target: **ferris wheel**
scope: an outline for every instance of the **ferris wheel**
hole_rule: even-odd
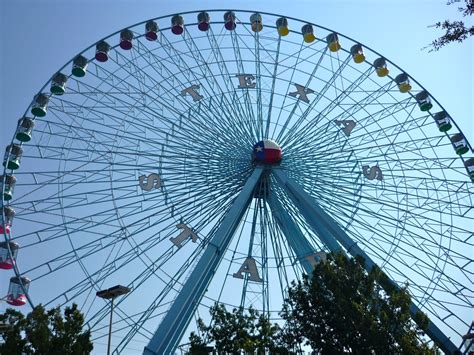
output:
[[[119,282],[132,290],[117,300],[114,318],[115,352],[120,353],[131,344],[141,344],[147,354],[172,353],[195,327],[195,319],[209,317],[208,309],[217,301],[231,307],[252,307],[276,320],[291,281],[300,278],[332,250],[365,257],[367,269],[377,264],[397,286],[408,283],[412,300],[411,311],[423,310],[431,318],[428,334],[446,353],[456,350],[472,319],[472,247],[474,159],[471,146],[447,111],[418,82],[388,59],[351,38],[312,23],[267,13],[215,10],[160,17],[122,29],[87,48],[58,70],[32,100],[5,152],[2,194],[0,272],[12,274],[6,300],[13,306],[40,304],[51,306],[78,303],[96,340],[107,336],[109,305],[95,293]]]

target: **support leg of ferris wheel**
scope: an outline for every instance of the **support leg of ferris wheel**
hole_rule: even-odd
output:
[[[230,209],[209,242],[204,252],[179,293],[148,344],[145,348],[143,354],[151,355],[152,354],[173,354],[179,344],[180,340],[188,325],[214,274],[224,255],[224,251],[226,250],[243,215],[252,200],[254,190],[264,169],[263,167],[257,167],[248,179],[240,193],[233,203]]]
[[[310,262],[312,257],[316,256],[317,252],[309,242],[293,219],[283,207],[278,199],[274,195],[273,193],[270,193],[266,200],[277,223],[284,235],[290,247],[295,254],[297,259],[307,274],[310,276],[314,268],[314,262]]]
[[[368,272],[376,265],[374,262],[324,210],[319,205],[315,199],[306,193],[302,187],[295,181],[287,176],[283,169],[273,168],[272,172],[280,185],[286,192],[300,212],[315,231],[326,231],[329,233],[324,236],[324,244],[333,246],[338,243],[344,247],[345,251],[354,256],[361,256],[365,261],[365,267]],[[429,321],[428,327],[426,331],[427,335],[432,339],[441,350],[448,354],[452,354],[457,353],[458,349],[451,341],[433,322]],[[411,301],[410,308],[410,312],[414,320],[415,316],[420,309]],[[393,286],[400,288],[394,281],[390,280]],[[332,239],[329,244],[326,239]],[[330,247],[331,250],[338,250],[334,248]],[[319,238],[323,236],[318,233]]]

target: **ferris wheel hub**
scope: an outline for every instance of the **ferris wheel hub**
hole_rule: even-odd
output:
[[[272,140],[265,139],[256,143],[253,147],[252,156],[253,160],[260,163],[269,164],[276,164],[281,162],[282,156],[282,149],[277,143]]]

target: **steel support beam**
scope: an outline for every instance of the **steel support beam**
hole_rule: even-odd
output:
[[[319,205],[315,199],[304,191],[303,187],[295,181],[287,176],[285,172],[281,169],[275,168],[272,172],[281,186],[289,196],[292,201],[314,230],[326,231],[328,233],[324,237],[324,243],[328,246],[327,239],[331,239],[330,244],[336,246],[338,242],[344,247],[345,251],[353,256],[361,256],[365,261],[365,270],[370,271],[376,264],[349,236]],[[434,341],[441,350],[448,354],[452,354],[456,353],[458,349],[451,341],[433,322],[429,321],[428,327],[426,331],[427,335]],[[421,310],[411,301],[410,308],[412,319],[416,319],[415,315]],[[391,284],[395,287],[399,289],[399,287],[394,281],[390,280]]]
[[[314,268],[312,263],[309,262],[307,258],[316,253],[314,249],[303,234],[301,230],[294,220],[283,207],[278,199],[273,193],[270,193],[266,200],[277,223],[285,236],[288,244],[295,254],[302,267],[308,275],[311,275]]]
[[[218,228],[212,237],[196,266],[187,280],[154,334],[149,343],[145,348],[143,354],[151,354],[155,355],[170,354],[174,353],[193,315],[221,261],[234,233],[240,222],[253,197],[254,190],[263,172],[264,167],[256,167],[254,171],[245,184],[242,190]]]

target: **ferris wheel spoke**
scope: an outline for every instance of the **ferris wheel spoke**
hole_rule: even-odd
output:
[[[405,239],[400,240],[396,246],[401,252],[405,252],[413,258],[419,249],[427,250],[429,247],[448,251],[447,247],[440,243],[444,234],[429,227],[429,225],[419,224],[421,225],[411,225],[407,230],[410,232],[405,232],[415,240],[421,241],[415,245],[407,244]],[[369,205],[367,209],[361,208],[362,213],[358,213],[361,217],[356,226],[351,226],[351,232],[358,229],[367,231],[366,233],[374,235],[374,241],[380,248],[380,250],[385,250],[384,243],[388,243],[386,235],[391,232],[391,228],[397,228],[400,223],[407,224],[407,215],[394,219],[386,218],[374,225],[373,222],[367,222],[364,227],[362,223],[364,220],[364,211],[368,211]],[[366,240],[372,240],[365,234],[361,234],[357,239],[366,245]],[[444,260],[453,266],[461,267],[460,263]],[[435,258],[439,258],[438,254],[426,254],[431,256],[433,263]],[[343,216],[345,211],[342,207],[338,212],[338,216]],[[374,244],[369,243],[365,246],[370,249]],[[402,245],[412,248],[410,253],[409,249],[403,249]],[[368,219],[373,219],[373,216],[367,214]],[[416,218],[420,219],[425,216],[417,215]],[[381,211],[381,216],[389,215]],[[413,232],[416,230],[420,231],[417,233]],[[428,265],[425,261],[421,263]],[[441,274],[443,270],[438,270]],[[346,217],[349,217],[346,213]],[[380,220],[382,218],[378,216]]]
[[[240,100],[236,102],[237,105],[241,104],[243,107],[241,110],[245,112],[245,117],[248,117],[250,119],[250,123],[251,131],[250,132],[251,136],[258,137],[258,133],[257,122],[255,118],[255,114],[253,110],[249,92],[247,88],[247,83],[243,87],[239,86],[239,89],[243,90],[243,103],[240,102]],[[237,74],[239,77],[243,76],[244,80],[247,74],[242,57],[240,47],[240,43],[245,43],[240,38],[233,30],[230,34],[231,39],[237,68]],[[253,87],[252,83],[249,87]]]
[[[118,133],[128,123],[128,128],[133,127],[136,131],[128,131],[131,136],[135,135],[141,138],[146,129],[150,129],[154,118],[161,115],[159,112],[140,102],[138,98],[132,101],[132,96],[125,98],[122,92],[109,92],[103,97],[99,97],[99,91],[91,91],[99,89],[88,87],[86,91],[82,90],[68,95],[56,104],[53,104],[49,107],[58,115],[65,114],[76,119],[76,121],[88,122],[90,128],[94,126],[101,129],[105,132]],[[88,101],[95,105],[88,106],[75,102],[77,96],[81,95],[87,97]],[[140,120],[136,120],[137,110],[140,110]],[[143,93],[136,91],[135,96],[141,95]],[[79,89],[86,84],[80,82]],[[108,126],[103,125],[107,121]],[[164,118],[162,122],[167,123]],[[67,121],[60,123],[67,124]],[[120,130],[118,132],[114,129]]]
[[[292,125],[292,129],[297,130],[304,122],[307,118],[309,114],[313,112],[314,108],[319,104],[321,99],[325,96],[326,92],[332,88],[333,88],[335,83],[351,60],[351,56],[347,56],[346,58],[340,65],[335,72],[332,72],[330,78],[325,82],[323,87],[317,94],[316,98],[309,102],[309,104],[304,111]],[[284,144],[288,141],[290,132],[286,132],[283,136],[283,129],[280,135],[279,140]],[[311,83],[311,78],[315,76],[316,72],[320,65],[319,61],[312,74],[305,87],[309,87]],[[288,121],[292,118],[292,114],[288,117]],[[328,55],[325,51],[322,55]],[[321,57],[320,61],[323,59]],[[337,98],[337,92],[336,95]]]
[[[90,242],[78,245],[72,250],[65,254],[57,256],[53,259],[44,262],[35,266],[35,269],[43,269],[43,266],[47,266],[50,273],[58,270],[61,268],[69,266],[73,261],[72,257],[85,259],[103,250],[113,248],[119,243],[130,238],[130,236],[125,234],[120,226],[117,230],[105,235],[97,235],[100,237],[94,239],[91,244]],[[161,220],[157,220],[159,221],[150,226],[142,224],[138,222],[134,223],[139,229],[134,232],[137,234],[152,228],[161,222]],[[143,245],[154,242],[155,238],[149,238],[148,241],[143,243]],[[75,230],[75,233],[83,234],[83,228]],[[162,216],[162,221],[166,221],[166,215]],[[34,269],[33,268],[25,272],[32,273]],[[44,276],[46,274],[41,274],[37,278]],[[165,239],[159,238],[159,242]],[[29,247],[32,245],[27,245],[24,247]],[[88,231],[93,228],[87,228]],[[157,236],[161,236],[159,232]],[[54,266],[57,262],[58,266]],[[116,260],[120,259],[118,256]],[[55,236],[56,239],[59,236]]]
[[[282,126],[278,133],[277,140],[284,142],[284,137],[287,133],[285,132],[288,127],[295,112],[298,107],[301,111],[302,116],[304,111],[300,104],[300,100],[307,104],[311,105],[307,95],[314,92],[314,90],[309,88],[309,86],[313,78],[317,71],[320,67],[322,61],[325,56],[327,48],[325,47],[313,55],[319,54],[318,61],[315,63],[313,71],[309,74],[305,84],[303,85],[293,82],[296,71],[297,65],[300,58],[299,52],[296,61],[296,65],[292,69],[288,87],[288,92],[289,94],[285,96],[282,107],[284,107],[287,96],[291,96],[296,98],[296,101],[293,103],[292,108],[289,114],[282,124]],[[297,90],[296,92],[289,93],[290,85],[295,85]],[[277,118],[277,125],[280,121],[280,118],[282,113],[281,109]],[[283,73],[279,73],[280,77]]]
[[[190,91],[193,95],[199,95],[197,96],[193,96],[193,100],[196,98],[200,105],[205,105],[206,108],[206,118],[213,118],[215,124],[219,127],[224,127],[226,123],[230,124],[230,128],[236,129],[240,131],[239,125],[232,124],[233,120],[227,114],[227,112],[214,113],[214,110],[212,106],[203,104],[207,99],[201,100],[202,96],[195,91],[199,88],[192,85],[197,85],[197,83],[191,81],[191,78],[187,78],[188,83],[190,86],[189,88],[183,87],[180,97],[184,97],[187,92],[186,90]],[[185,52],[177,51],[175,47],[171,45],[166,36],[162,35],[162,39],[167,48],[176,55],[177,61],[168,64],[173,66],[177,66],[178,70],[184,73],[188,73],[198,82],[203,79],[207,81],[208,79],[205,71],[201,68],[206,67],[206,63],[201,56],[200,60],[203,64],[198,66],[199,67],[203,75],[198,77],[192,69],[187,66],[186,62],[180,58],[189,54]],[[198,85],[203,92],[209,97],[213,97],[215,94],[209,92],[206,86],[202,87]],[[164,70],[168,72],[170,76],[176,77],[165,65]],[[193,107],[186,101],[184,101],[184,105],[190,109]],[[226,100],[227,105],[230,106],[227,100],[227,95],[222,95],[222,98]],[[169,89],[170,92],[176,90],[175,88],[171,87]],[[154,64],[157,58],[153,56],[154,60]],[[210,116],[209,113],[213,113],[215,114]],[[192,54],[197,54],[192,51],[191,51]],[[210,127],[207,124],[206,127]]]
[[[179,96],[170,95],[170,93],[177,90],[170,85],[160,96],[154,97],[154,101],[160,102],[160,106],[161,105],[171,112],[176,114],[179,118],[182,114],[182,111],[178,110],[168,103],[168,102],[172,103],[178,98],[178,102],[182,103],[182,107],[188,110],[194,107],[187,102],[187,101],[179,99],[179,98],[183,96]],[[157,116],[160,117],[161,122],[165,122],[169,119],[161,114],[156,110],[152,110],[154,111],[149,113],[152,115],[150,119]],[[149,110],[149,105],[147,106],[140,105],[141,110],[140,115],[144,114],[144,109]],[[156,63],[156,57],[151,55],[154,60],[153,64],[151,61],[149,66],[153,68]],[[161,83],[155,83],[158,87],[162,87],[163,83],[169,84],[166,80]],[[155,80],[146,73],[142,75],[149,77],[150,82],[151,81]],[[131,61],[122,56],[123,60],[128,63],[131,63]],[[175,75],[164,66],[165,70],[169,72],[172,77]],[[154,87],[149,87],[147,92],[153,92]],[[162,97],[165,97],[168,96],[168,101],[162,100]],[[135,120],[131,120],[133,121],[129,123],[136,126]],[[172,128],[174,125],[174,121],[169,121]],[[208,112],[213,112],[211,108],[212,107],[208,107]],[[153,127],[148,126],[144,128],[153,129]],[[133,74],[132,72],[128,71],[129,76]],[[207,115],[208,118],[217,117]],[[215,124],[219,124],[219,120],[217,120]],[[115,96],[113,100],[118,100]],[[207,125],[205,129],[209,130]],[[213,126],[211,126],[211,131],[213,130]],[[140,92],[137,87],[137,92]],[[129,82],[127,85],[131,85]],[[206,130],[202,131],[206,133]]]
[[[226,61],[223,60],[220,67],[222,79],[227,86],[227,93],[221,86],[221,82],[216,78],[218,78],[212,71],[210,65],[209,61],[205,59],[199,47],[191,35],[190,37],[186,31],[183,35],[186,40],[185,42],[189,51],[193,56],[197,63],[202,63],[198,67],[201,72],[202,76],[209,84],[205,86],[202,90],[210,97],[214,96],[216,93],[220,94],[226,107],[234,114],[228,117],[226,112],[224,112],[223,123],[230,125],[238,132],[250,140],[252,140],[251,133],[243,130],[244,127],[240,126],[239,121],[245,117],[242,113],[241,108],[235,106],[229,98],[229,93],[233,92],[235,86],[230,81],[230,75],[226,65]],[[219,89],[210,93],[207,88],[209,86]],[[215,40],[213,36],[211,31],[211,37]],[[210,40],[210,36],[208,35],[208,39]],[[218,55],[216,52],[214,55]],[[224,79],[225,76],[227,80]]]
[[[218,40],[211,27],[208,32],[207,36],[210,46],[211,50],[213,54],[216,65],[220,72],[220,75],[225,83],[227,91],[228,91],[232,104],[227,106],[234,112],[235,118],[239,119],[243,119],[248,116],[243,108],[242,105],[236,104],[239,100],[238,99],[238,95],[235,91],[235,83],[232,82],[231,78],[232,76],[229,69],[227,65],[228,61],[224,59],[224,56],[220,48]],[[253,139],[251,130],[245,130],[245,135],[248,139],[252,141]],[[239,121],[239,123],[246,121]]]
[[[263,107],[264,105],[262,99],[262,85],[263,85],[261,73],[261,68],[267,68],[261,63],[260,52],[261,46],[260,41],[259,32],[255,32],[254,38],[255,46],[254,50],[255,54],[255,59],[256,59],[255,63],[256,83],[256,104],[257,108],[256,117],[258,125],[258,138],[267,138],[264,136]]]
[[[162,302],[166,295],[173,289],[177,282],[180,277],[176,275],[170,279],[170,283],[166,287],[155,299],[150,307],[144,312],[142,314],[141,318],[136,322],[136,326],[129,331],[126,338],[122,342],[118,347],[121,348],[125,347],[128,343],[133,337],[140,329],[144,321],[151,317],[157,308],[162,306]],[[196,260],[196,259],[191,260],[187,258],[188,262],[183,264],[183,266],[178,272],[183,275],[184,266],[193,266]],[[169,303],[174,302],[173,298],[172,301],[166,303],[165,305]],[[209,232],[213,235],[213,231]],[[216,228],[213,226],[213,230]]]
[[[384,85],[378,85],[377,90],[365,90],[361,87],[367,80],[371,81],[370,76],[373,72],[373,69],[368,69],[358,77],[356,81],[338,96],[329,103],[317,117],[322,117],[329,115],[333,110],[337,108],[341,110],[338,116],[334,115],[337,119],[342,120],[354,117],[360,112],[366,111],[366,108],[372,105],[378,108],[380,103],[378,100],[389,92],[392,88],[394,84],[390,82]],[[308,121],[308,127],[312,127],[319,122],[318,120]],[[371,119],[371,113],[367,112],[367,117]],[[394,106],[396,107],[400,106],[400,103],[395,103]],[[351,96],[355,96],[359,100],[356,100]],[[384,108],[381,112],[385,112]],[[351,100],[347,102],[344,100]]]
[[[365,212],[373,214],[380,220],[391,221],[390,214],[383,213],[383,209],[386,209],[386,212],[392,211],[396,211],[402,202],[398,199],[390,200],[390,196],[387,192],[384,199],[377,197],[375,190],[373,196],[372,196],[369,191],[363,189],[363,193],[358,201],[359,204],[358,209],[361,213],[365,213]],[[341,192],[337,199],[338,203],[332,203],[332,197],[328,196],[318,196],[318,198],[335,208],[341,206],[339,212],[341,216],[345,214],[345,210],[344,205],[350,202],[353,202],[350,197],[346,198],[347,194],[351,190],[347,191],[341,191]],[[407,205],[407,209],[403,212],[406,214],[411,214],[414,216],[422,218],[424,214],[427,214],[433,209],[429,206],[425,206],[417,208],[418,212],[412,208],[410,210]],[[407,203],[407,195],[403,194],[401,198]],[[395,188],[392,192],[394,197],[397,196]],[[373,206],[379,206],[374,212]],[[416,227],[417,225],[413,223],[412,227]],[[437,221],[432,218],[433,223]],[[393,220],[394,223],[397,223],[397,220]],[[429,218],[425,216],[424,218]]]
[[[397,190],[397,184],[390,184],[391,179],[386,179],[384,185],[383,189],[386,197],[401,195],[401,200],[392,202],[397,205],[403,201],[407,205],[407,209],[413,210],[414,209],[418,210],[422,213],[427,213],[438,207],[440,202],[440,196],[434,194],[430,195],[426,194],[428,182],[433,183],[426,178],[417,177],[413,179],[402,176],[390,175],[387,177],[394,177],[395,181],[406,178],[406,187],[404,193]],[[445,200],[449,200],[449,204],[452,205],[453,214],[463,217],[470,207],[470,202],[466,199],[459,199],[456,194],[461,191],[462,187],[453,186],[453,188],[446,187],[442,179],[439,186],[438,193],[443,194]],[[377,190],[375,186],[372,190],[368,185],[359,182],[360,190],[364,187],[364,192],[376,203],[381,200],[377,196]],[[336,201],[343,201],[340,199],[353,199],[346,197],[351,195],[352,190],[343,188],[339,188],[337,193],[339,197]],[[412,185],[409,183],[412,179],[416,184]],[[332,176],[329,175],[327,181],[330,181]],[[347,180],[347,182],[353,183],[353,181]],[[370,193],[373,193],[373,197],[370,197]],[[360,194],[361,197],[367,198]],[[356,195],[352,197],[360,197]],[[350,170],[345,173],[350,173]],[[318,172],[321,173],[320,169]]]
[[[272,121],[272,113],[274,108],[273,106],[273,102],[275,94],[275,90],[277,79],[277,75],[280,55],[281,37],[282,36],[279,36],[277,45],[276,52],[275,60],[273,66],[273,71],[271,75],[272,80],[270,92],[270,96],[268,104],[268,111],[266,123],[265,133],[264,137],[269,137],[270,125]]]
[[[140,254],[144,253],[144,249],[141,249],[137,244],[134,248],[127,250],[122,254],[116,256],[114,260],[107,262],[96,271],[64,292],[62,296],[67,299],[71,298],[75,298],[88,291],[90,286],[92,277],[98,277],[92,284],[98,285],[107,278],[117,272],[126,267],[137,255],[138,250]],[[148,277],[152,275],[159,277],[158,272],[162,273],[166,278],[166,273],[161,270],[159,266],[164,264],[172,256],[169,251],[173,248],[169,247],[168,251],[165,252],[148,265],[147,266],[146,270],[149,270],[150,275]],[[151,248],[165,239],[160,239],[162,240],[154,241],[147,247]],[[138,282],[143,275],[139,274],[132,282],[132,284]],[[74,293],[70,296],[68,296],[69,293]]]
[[[57,111],[54,105],[50,111],[57,118],[58,122],[48,121],[47,123],[50,128],[48,132],[42,134],[48,134],[52,136],[64,139],[70,138],[68,134],[72,131],[94,140],[94,143],[106,147],[112,147],[116,148],[116,142],[117,136],[121,137],[122,143],[125,142],[131,146],[136,146],[137,143],[150,145],[152,147],[160,146],[160,142],[164,141],[167,131],[156,127],[152,130],[155,136],[155,140],[145,139],[143,132],[148,128],[145,126],[140,126],[141,132],[133,132],[129,129],[116,125],[113,132],[106,130],[101,127],[94,127],[95,123],[93,119],[88,118],[66,110],[67,107],[72,110],[81,106],[74,103],[68,103],[62,102],[62,111]],[[64,124],[60,115],[66,112],[72,118],[86,122],[90,122],[89,126],[85,127],[69,123],[67,131],[63,129]],[[127,120],[111,114],[107,118],[113,118],[122,124],[127,123]],[[122,149],[125,146],[121,145]]]
[[[299,129],[294,129],[292,135],[286,138],[294,142],[299,142],[300,139],[307,139],[309,135],[303,133],[310,131],[316,131],[320,130],[320,124],[321,120],[331,116],[334,117],[334,121],[338,121],[342,122],[346,119],[351,119],[357,116],[358,112],[363,112],[368,105],[370,105],[389,90],[394,84],[390,82],[384,86],[379,86],[378,90],[374,91],[368,91],[364,92],[365,95],[357,102],[353,102],[345,103],[344,100],[351,98],[351,95],[355,94],[360,87],[369,77],[369,75],[373,73],[373,69],[368,69],[350,86],[343,92],[332,100],[313,120],[309,120],[306,124]],[[363,117],[362,120],[357,119],[356,124],[363,124]],[[399,107],[400,106],[400,102],[393,105]],[[367,113],[367,117],[371,119],[370,113]],[[336,109],[338,109],[335,114],[332,112]],[[385,117],[378,117],[379,120]],[[385,112],[383,109],[381,112]]]

